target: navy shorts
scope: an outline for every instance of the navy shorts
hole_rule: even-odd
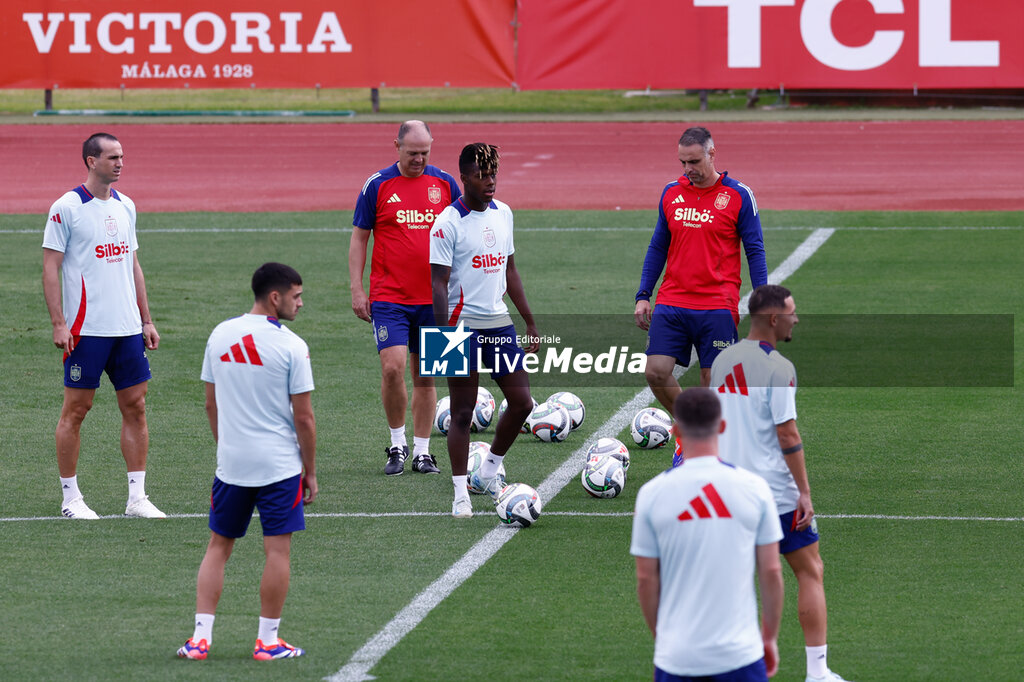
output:
[[[492,378],[504,376],[523,369],[523,360],[526,352],[517,344],[517,337],[514,325],[508,325],[503,327],[487,329],[472,329],[473,334],[470,338],[470,349],[469,368],[470,372],[476,372],[482,369],[489,372]],[[479,366],[478,360],[483,362],[483,368]]]
[[[435,324],[432,305],[406,305],[379,301],[371,303],[371,320],[378,352],[388,347],[399,345],[407,345],[411,354],[419,354],[419,326],[431,326]]]
[[[812,519],[810,526],[802,531],[795,530],[795,510],[779,516],[784,536],[779,545],[780,554],[787,554],[819,541],[819,535],[817,531],[816,517]]]
[[[69,388],[88,389],[98,389],[102,373],[106,372],[116,391],[151,380],[150,367],[146,352],[142,333],[136,335],[123,337],[106,337],[84,336],[78,337],[73,351],[64,358],[64,385]]]
[[[743,667],[714,675],[686,676],[675,675],[664,671],[655,666],[654,681],[659,682],[767,682],[766,666],[763,658]]]
[[[302,498],[302,474],[261,487],[247,487],[228,484],[215,477],[212,488],[208,528],[220,535],[231,538],[239,538],[245,536],[254,509],[258,509],[264,536],[282,535],[305,529]]]
[[[710,368],[718,354],[724,349],[738,341],[736,324],[732,311],[724,309],[714,310],[693,310],[659,304],[654,306],[648,336],[647,355],[662,355],[674,357],[681,366],[688,366],[693,347],[697,347],[697,353],[701,368]]]

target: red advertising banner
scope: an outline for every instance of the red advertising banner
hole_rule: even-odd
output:
[[[519,0],[519,35],[516,81],[523,89],[652,88],[746,88],[751,87],[891,89],[988,88],[1024,88],[1024,42],[1019,35],[1024,24],[1024,3],[1019,0],[724,0]]]
[[[426,3],[403,0],[219,0],[215,2],[191,0],[21,0],[0,5],[0,87],[36,88],[183,87],[296,87],[511,86],[513,80],[515,0],[432,0]]]

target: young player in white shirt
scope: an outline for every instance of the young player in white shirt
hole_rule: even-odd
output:
[[[631,548],[636,560],[638,598],[647,624],[655,636],[655,682],[672,682],[697,678],[719,682],[763,682],[778,669],[777,635],[781,618],[784,590],[777,544],[782,534],[770,490],[760,477],[719,460],[719,434],[731,426],[721,420],[721,407],[713,392],[704,388],[690,388],[677,396],[674,403],[675,431],[684,443],[685,465],[662,473],[644,485],[637,494]],[[752,578],[756,567],[763,609],[759,628],[757,601]]]
[[[723,459],[762,476],[770,486],[779,512],[785,536],[778,547],[796,576],[798,587],[798,613],[805,640],[807,667],[806,682],[844,682],[827,667],[827,613],[818,535],[801,439],[796,423],[795,393],[797,384],[794,365],[776,350],[778,343],[791,341],[793,328],[799,321],[790,290],[778,285],[764,285],[754,290],[749,300],[751,324],[748,336],[721,352],[711,367],[711,384],[722,404],[723,416],[729,426],[722,438]]]
[[[207,657],[212,639],[214,615],[223,587],[225,567],[237,539],[245,535],[254,509],[259,509],[266,560],[260,587],[260,622],[253,657],[261,661],[301,656],[305,652],[279,639],[278,630],[289,583],[291,535],[305,528],[302,504],[312,503],[318,492],[315,463],[316,430],[310,395],[314,387],[308,348],[303,340],[281,324],[280,320],[293,320],[302,305],[302,279],[294,269],[279,263],[266,263],[253,274],[252,285],[255,301],[249,314],[227,320],[216,327],[208,340],[201,375],[206,387],[206,410],[217,447],[217,465],[209,513],[210,540],[198,573],[194,635],[177,651],[179,657],[202,661]]]
[[[430,257],[435,323],[442,326],[465,325],[470,331],[470,373],[468,377],[448,377],[451,406],[451,419],[447,440],[454,490],[453,517],[471,518],[472,510],[466,482],[470,425],[478,391],[477,350],[491,365],[491,374],[506,398],[508,406],[495,428],[495,436],[480,473],[493,500],[500,494],[503,482],[497,473],[505,455],[533,407],[527,374],[522,364],[524,349],[517,346],[517,335],[503,298],[506,292],[526,323],[527,342],[525,352],[535,353],[539,347],[537,330],[514,259],[513,218],[508,206],[494,199],[499,158],[496,147],[481,142],[465,146],[458,159],[464,195],[439,215],[432,228]]]
[[[89,174],[85,182],[57,199],[49,211],[43,239],[43,292],[53,328],[53,344],[64,352],[64,399],[55,435],[58,468],[63,497],[61,515],[74,519],[96,519],[100,517],[86,504],[78,485],[77,472],[81,441],[80,430],[105,371],[114,387],[122,417],[121,448],[128,472],[128,498],[124,514],[130,517],[165,518],[145,494],[145,480],[149,438],[145,402],[151,372],[146,351],[157,349],[160,338],[150,313],[144,275],[136,255],[136,209],[132,200],[112,188],[122,172],[124,155],[120,142],[109,133],[96,133],[83,142],[82,155]]]

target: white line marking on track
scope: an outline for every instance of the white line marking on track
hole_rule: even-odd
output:
[[[491,531],[448,569],[442,576],[429,585],[354,654],[344,666],[331,676],[324,678],[330,682],[349,682],[375,679],[369,672],[399,641],[422,621],[432,609],[467,579],[517,533],[516,529],[498,528]],[[627,425],[637,410],[649,404],[655,397],[648,386],[625,403],[552,473],[536,488],[541,500],[547,502],[553,499],[562,488],[575,477],[580,468],[582,454],[599,438],[615,435]],[[769,274],[769,282],[780,283],[795,272],[836,230],[827,228],[816,229],[778,268]]]

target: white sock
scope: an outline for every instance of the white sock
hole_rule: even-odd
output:
[[[452,480],[455,492],[455,499],[469,499],[469,495],[467,485],[467,478],[465,474],[461,475],[453,475]]]
[[[281,618],[274,619],[261,617],[259,619],[258,638],[266,645],[272,644],[278,642],[278,631]]]
[[[827,663],[827,645],[809,646],[805,647],[807,663],[807,676],[815,678],[820,678],[825,676],[828,670]]]
[[[389,426],[392,447],[407,447],[407,442],[405,432],[405,424],[396,428],[390,428]]]
[[[428,450],[429,442],[429,437],[422,438],[414,436],[414,445],[413,456],[416,457],[416,456],[429,454]]]
[[[77,475],[68,478],[60,477],[60,481],[63,495],[63,501],[65,505],[72,500],[81,496],[81,494],[77,482]]]
[[[128,472],[129,495],[128,498],[130,503],[145,497],[145,471],[136,471],[134,472]]]
[[[192,637],[193,643],[198,644],[200,640],[205,639],[209,645],[212,643],[212,629],[215,617],[214,614],[195,613],[195,628]]]
[[[485,457],[480,469],[480,477],[485,480],[494,477],[502,463],[505,455],[497,455],[492,452]]]

